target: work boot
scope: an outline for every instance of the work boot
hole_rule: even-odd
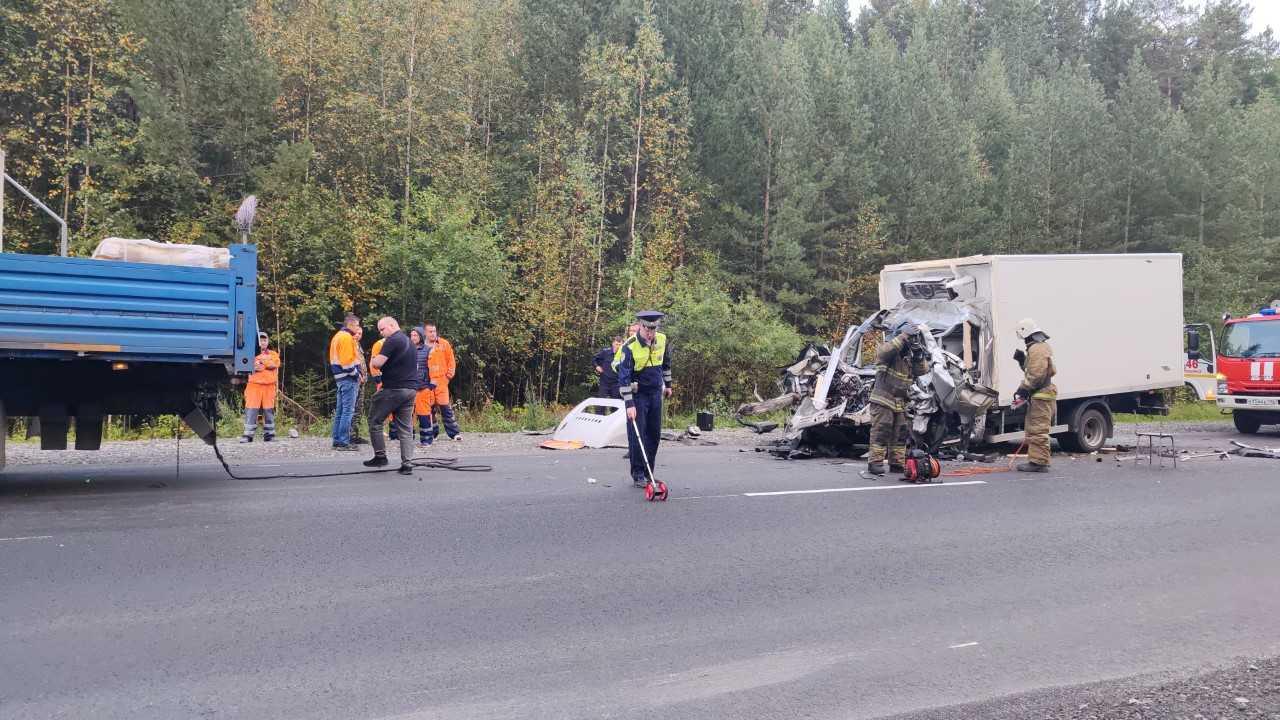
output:
[[[355,446],[348,444],[332,444],[332,450],[336,451],[345,452],[356,452],[359,450]]]
[[[1016,468],[1019,472],[1047,473],[1049,469],[1048,465],[1031,462],[1019,463]]]
[[[888,469],[891,474],[904,474],[904,467],[902,464],[890,463]]]
[[[643,488],[647,486],[648,482],[647,478],[641,477],[633,477],[633,488]]]
[[[397,472],[401,475],[412,475],[414,472],[414,466],[411,464],[402,464],[399,468]],[[385,463],[385,457],[384,459],[384,465]]]
[[[385,454],[375,454],[371,459],[367,460],[362,463],[364,466],[373,468],[387,466],[389,462]]]
[[[264,442],[273,442],[275,438],[275,434],[264,434],[263,439]]]
[[[883,476],[886,472],[885,464],[882,462],[873,462],[868,462],[867,471],[870,474],[878,476]]]
[[[244,435],[240,437],[239,442],[242,444],[249,443],[253,442],[253,435]]]

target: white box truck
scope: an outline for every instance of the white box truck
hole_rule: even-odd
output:
[[[1102,447],[1113,432],[1112,412],[1167,413],[1163,390],[1184,385],[1182,262],[1180,254],[992,255],[888,265],[879,274],[880,311],[849,331],[836,349],[810,348],[784,373],[783,387],[798,408],[786,427],[794,445],[865,445],[869,415],[866,405],[876,368],[868,350],[883,333],[905,324],[930,326],[921,352],[929,355],[931,374],[918,380],[913,402],[913,441],[934,452],[943,445],[1021,441],[1024,410],[1011,407],[1023,373],[1013,354],[1026,346],[1014,333],[1018,320],[1031,316],[1049,336],[1057,370],[1058,410],[1053,433],[1066,450],[1089,452]]]

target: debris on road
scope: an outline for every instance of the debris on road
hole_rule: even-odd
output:
[[[1239,456],[1253,458],[1280,459],[1280,448],[1269,449],[1252,446],[1235,440],[1230,440],[1231,444],[1236,447],[1230,453]]]

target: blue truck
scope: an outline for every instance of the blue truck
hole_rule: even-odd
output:
[[[0,468],[4,467],[5,417],[31,416],[39,419],[41,449],[66,449],[71,426],[77,450],[97,450],[101,443],[104,417],[115,414],[177,414],[204,440],[211,443],[219,390],[250,375],[257,351],[256,292],[257,264],[256,245],[231,245],[229,268],[219,269],[0,252]]]

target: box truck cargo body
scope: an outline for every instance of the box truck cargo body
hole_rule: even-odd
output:
[[[881,270],[879,288],[880,310],[849,330],[835,349],[810,344],[782,375],[780,397],[742,407],[739,414],[767,411],[788,403],[796,408],[786,427],[792,456],[864,448],[869,444],[870,398],[876,375],[875,346],[882,338],[908,327],[923,326],[929,328],[906,348],[930,370],[915,380],[906,404],[914,446],[933,452],[946,445],[964,450],[972,444],[1022,440],[1025,408],[1014,408],[1015,395],[1024,375],[1014,353],[1026,347],[1015,331],[1020,320],[1031,317],[1050,338],[1056,371],[1057,415],[1052,431],[1066,450],[1089,451],[1099,449],[1113,433],[1113,412],[1167,413],[1164,390],[1183,386],[1184,374],[1181,255],[1175,254],[1087,255],[993,255],[898,264]]]
[[[984,383],[998,392],[999,406],[1010,406],[1023,374],[1012,353],[1025,345],[1015,334],[1016,323],[1023,318],[1032,317],[1049,336],[1057,370],[1055,381],[1060,401],[1178,387],[1184,383],[1184,372],[1181,256],[1177,254],[1118,255],[1042,255],[986,256],[885,266],[880,275],[880,307],[891,308],[905,300],[903,284],[930,278],[948,279],[957,298],[987,300],[990,309],[993,368]]]

